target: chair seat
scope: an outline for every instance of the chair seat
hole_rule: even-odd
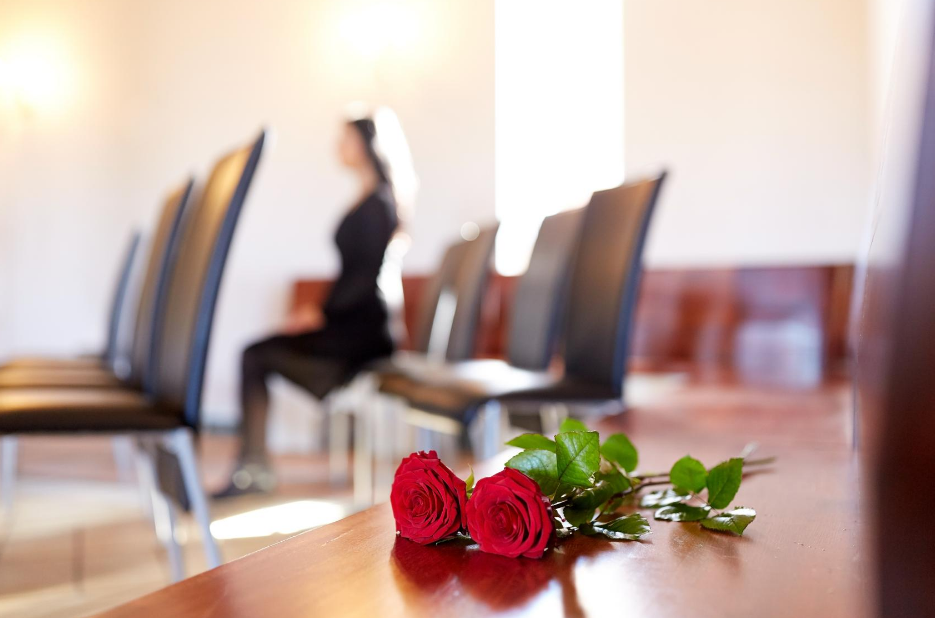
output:
[[[181,426],[181,415],[176,411],[155,403],[141,393],[130,389],[10,389],[0,390],[0,434],[19,433],[98,432],[140,431],[145,430],[166,430]]]
[[[102,367],[89,366],[85,368],[36,368],[8,369],[0,372],[0,390],[14,388],[118,388],[123,386],[123,382],[112,372]]]
[[[380,392],[406,399],[412,407],[470,422],[479,407],[491,400],[525,402],[584,402],[616,400],[621,396],[609,387],[567,378],[555,373],[519,369],[499,360],[486,359],[447,364],[408,359],[405,363],[395,364],[396,373],[379,374]]]
[[[104,361],[102,357],[93,355],[70,358],[38,357],[27,357],[15,358],[0,364],[0,375],[11,370],[37,369],[48,370],[66,370],[100,368],[104,368]]]

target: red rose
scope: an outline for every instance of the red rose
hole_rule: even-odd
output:
[[[471,537],[479,544],[481,551],[512,557],[524,556],[531,558],[540,558],[544,553],[554,532],[549,501],[541,492],[537,483],[517,470],[507,468],[493,476],[479,480],[467,505],[467,526]]]
[[[421,544],[429,544],[454,534],[465,527],[466,484],[439,460],[435,451],[414,453],[403,459],[396,472],[390,497],[397,530],[401,536]]]

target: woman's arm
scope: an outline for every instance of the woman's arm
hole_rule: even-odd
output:
[[[305,332],[320,330],[325,324],[325,317],[321,309],[315,305],[307,305],[293,310],[289,314],[281,330],[283,334],[293,335]]]

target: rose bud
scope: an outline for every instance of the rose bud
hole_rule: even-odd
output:
[[[396,472],[390,498],[397,530],[401,536],[421,544],[429,544],[453,535],[465,527],[466,484],[439,460],[435,451],[414,453],[403,459]]]
[[[495,475],[478,481],[467,506],[467,526],[470,534],[484,552],[511,557],[541,558],[548,546],[554,531],[549,500],[542,494],[537,483],[517,470],[507,468]]]

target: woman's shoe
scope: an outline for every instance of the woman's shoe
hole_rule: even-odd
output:
[[[248,464],[239,466],[233,473],[230,484],[220,491],[212,494],[212,498],[221,499],[257,493],[267,493],[273,490],[276,485],[275,474],[269,466],[264,464]]]

